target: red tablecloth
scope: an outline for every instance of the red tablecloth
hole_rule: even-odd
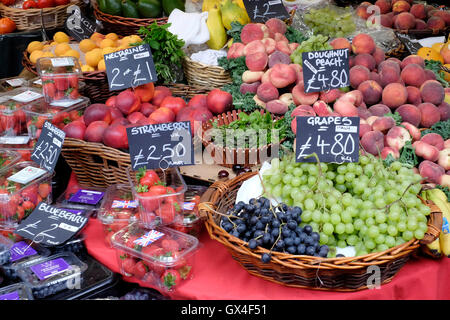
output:
[[[432,300],[445,299],[450,299],[450,258],[435,260],[424,258],[409,261],[398,273],[389,284],[382,285],[380,289],[366,290],[355,292],[330,292],[286,287],[252,276],[235,261],[225,247],[219,243],[210,239],[205,229],[199,239],[202,245],[197,253],[193,268],[193,279],[187,281],[179,287],[177,292],[171,294],[172,299],[201,300],[271,300],[344,299],[428,299]],[[107,247],[104,241],[102,226],[99,220],[91,219],[85,230],[87,249],[92,256],[115,272],[119,272],[118,264],[114,249]],[[124,277],[124,280],[139,283],[142,287],[147,285],[133,278]]]

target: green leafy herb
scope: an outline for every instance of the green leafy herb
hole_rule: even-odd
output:
[[[436,123],[429,129],[424,130],[421,132],[422,136],[429,133],[436,133],[442,136],[443,139],[446,140],[450,138],[450,119],[446,121],[441,121]]]
[[[170,23],[159,25],[155,22],[153,24],[140,28],[138,32],[143,38],[143,42],[149,44],[152,50],[152,54],[155,67],[159,80],[160,78],[165,83],[172,83],[176,81],[175,68],[182,68],[182,60],[185,54],[182,48],[184,46],[185,42],[169,31]]]
[[[288,107],[288,111],[285,114],[283,118],[282,117],[283,125],[289,130],[286,130],[286,134],[285,138],[286,138],[281,145],[281,147],[279,151],[279,157],[281,158],[285,155],[292,152],[293,150],[294,141],[296,137],[292,130],[291,129],[291,123],[293,118],[291,115],[292,111],[296,108],[296,104],[292,104]]]
[[[401,115],[397,112],[396,111],[393,115],[392,113],[384,114],[386,115],[384,116],[391,117],[394,119],[397,126],[401,126],[400,125],[403,121]]]
[[[231,77],[233,82],[240,85],[242,82],[242,76],[243,72],[247,70],[247,67],[245,61],[245,56],[240,57],[231,59],[229,59],[225,58],[227,57],[222,57],[218,59],[218,64],[224,69],[230,72]]]
[[[383,161],[384,166],[387,168],[389,168],[392,163],[396,161],[396,159],[391,155],[393,154],[388,154],[388,155]]]
[[[449,83],[445,80],[445,72],[441,69],[442,65],[443,64],[439,61],[435,60],[425,60],[425,68],[431,70],[435,74],[436,78],[436,80],[440,82],[443,86],[445,88],[449,87]]]
[[[299,44],[308,39],[301,31],[297,30],[290,26],[288,26],[286,31],[285,35],[289,42],[290,43],[299,43]]]
[[[448,187],[444,187],[440,185],[438,185],[435,187],[443,191],[446,195],[449,202],[450,202],[450,189]]]
[[[407,167],[411,168],[415,167],[418,163],[417,154],[416,156],[415,150],[410,141],[407,141],[404,147],[402,148],[400,156],[398,160],[399,161]]]
[[[231,21],[231,29],[229,30],[227,30],[227,35],[233,38],[233,43],[236,42],[242,42],[241,39],[241,32],[244,26],[238,22],[237,21],[233,21],[232,23]]]

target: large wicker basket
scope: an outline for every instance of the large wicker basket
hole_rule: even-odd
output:
[[[137,34],[141,26],[147,26],[155,22],[159,25],[166,24],[168,20],[168,17],[154,18],[147,18],[143,19],[131,18],[116,16],[105,13],[100,10],[96,1],[92,1],[93,11],[95,18],[101,22],[103,26],[103,30],[108,32],[114,32],[114,33],[126,36],[129,35]]]
[[[429,221],[429,227],[426,237],[422,240],[413,239],[405,243],[382,252],[374,253],[356,257],[330,258],[322,258],[318,257],[293,255],[277,252],[272,252],[272,260],[268,263],[261,263],[261,254],[269,250],[259,247],[253,251],[249,249],[246,242],[229,234],[219,226],[220,215],[214,212],[226,213],[234,204],[237,192],[243,181],[258,173],[252,172],[243,174],[227,182],[218,181],[210,187],[215,189],[209,201],[201,203],[199,208],[201,213],[206,216],[206,227],[211,238],[223,244],[231,254],[234,259],[252,275],[286,286],[337,291],[355,291],[365,289],[372,283],[368,280],[374,273],[369,267],[378,266],[380,271],[380,284],[389,283],[399,270],[417,250],[422,242],[428,243],[437,238],[440,229],[434,225],[442,225],[442,214],[437,206],[430,202],[425,203],[430,207],[432,212]]]
[[[31,31],[43,29],[51,29],[62,28],[68,16],[67,8],[72,5],[77,5],[81,7],[85,4],[79,0],[72,0],[69,4],[50,8],[38,9],[26,9],[9,7],[0,3],[0,15],[3,17],[7,17],[14,21],[18,31]]]
[[[193,60],[187,56],[183,60],[183,70],[188,84],[193,85],[205,87],[217,88],[221,88],[225,85],[232,82],[229,72],[219,66],[213,66],[204,64]]]

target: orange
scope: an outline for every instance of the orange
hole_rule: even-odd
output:
[[[42,50],[44,48],[44,44],[39,41],[33,41],[29,43],[27,47],[27,52],[30,53],[31,53],[36,50]]]
[[[90,66],[95,68],[103,58],[102,52],[100,48],[96,48],[86,53],[85,56],[86,64]]]
[[[417,51],[417,55],[418,55],[424,59],[427,60],[434,60],[439,61],[442,63],[444,63],[444,59],[442,57],[440,53],[429,47],[422,47]]]
[[[95,71],[95,68],[91,67],[93,66],[87,65],[82,65],[81,68],[82,72],[90,72]]]
[[[117,41],[118,39],[118,35],[114,33],[109,33],[104,37],[107,39],[114,40],[112,41]]]
[[[30,61],[34,64],[36,63],[37,59],[38,59],[43,56],[44,52],[40,50],[36,50],[31,53],[29,59],[30,57]]]
[[[95,43],[95,42],[90,39],[84,39],[79,43],[79,47],[81,51],[85,53],[97,47]]]
[[[103,39],[100,43],[99,47],[102,48],[112,47],[116,47],[116,42],[110,39]]]
[[[58,43],[68,43],[69,41],[69,37],[66,33],[59,31],[54,34],[53,40]]]
[[[99,62],[97,67],[99,71],[104,71],[106,70],[104,58],[103,60],[102,58]]]
[[[445,74],[444,79],[448,82],[450,82],[450,72],[445,72]],[[450,63],[448,64],[444,64],[444,68],[445,67],[450,70]]]
[[[72,49],[68,43],[61,43],[57,44],[54,51],[57,56],[62,56],[68,51]]]
[[[71,49],[67,51],[63,54],[66,56],[69,56],[74,57],[78,59],[80,58],[80,53],[77,51],[73,49]]]

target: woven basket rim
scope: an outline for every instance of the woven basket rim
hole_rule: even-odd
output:
[[[420,246],[419,241],[414,238],[409,241],[381,252],[371,253],[363,256],[330,258],[325,258],[302,255],[291,255],[286,253],[271,251],[272,257],[271,262],[266,265],[269,267],[271,263],[281,263],[293,257],[302,264],[302,268],[307,269],[327,269],[331,268],[342,269],[358,269],[373,265],[384,263],[386,259],[385,256],[394,254],[398,258],[407,255]],[[260,247],[256,250],[252,251],[245,246],[246,242],[224,231],[214,220],[214,214],[212,213],[211,206],[215,209],[215,205],[222,196],[221,193],[228,194],[237,187],[245,180],[258,174],[258,172],[250,172],[242,174],[231,180],[224,182],[220,182],[214,186],[216,189],[212,194],[210,201],[201,204],[199,209],[206,215],[206,224],[208,232],[212,238],[222,243],[230,250],[238,250],[242,253],[258,257],[263,253],[270,251]],[[228,239],[239,244],[240,248],[230,245]],[[213,229],[222,231],[220,236],[214,235]],[[351,262],[357,265],[345,265]]]
[[[219,66],[210,65],[200,62],[196,61],[192,59],[187,55],[185,55],[184,58],[185,61],[186,59],[186,63],[197,65],[197,67],[202,68],[207,68],[213,70],[217,70],[221,72],[227,71],[225,69]]]
[[[40,12],[48,13],[50,12],[59,10],[65,7],[69,7],[69,6],[78,4],[82,1],[80,0],[70,0],[70,3],[53,7],[45,8],[34,8],[26,9],[26,14],[27,13],[33,14],[40,14]],[[19,8],[15,8],[7,6],[0,2],[0,9],[7,10],[9,10],[19,12],[23,12],[25,9]]]
[[[137,26],[138,24],[143,26],[147,24],[148,23],[152,23],[155,21],[167,21],[168,17],[145,18],[138,18],[124,17],[112,15],[101,11],[98,6],[97,1],[91,1],[95,17],[99,20],[104,21],[107,19],[113,21],[116,23],[124,25],[131,25],[135,24]]]

